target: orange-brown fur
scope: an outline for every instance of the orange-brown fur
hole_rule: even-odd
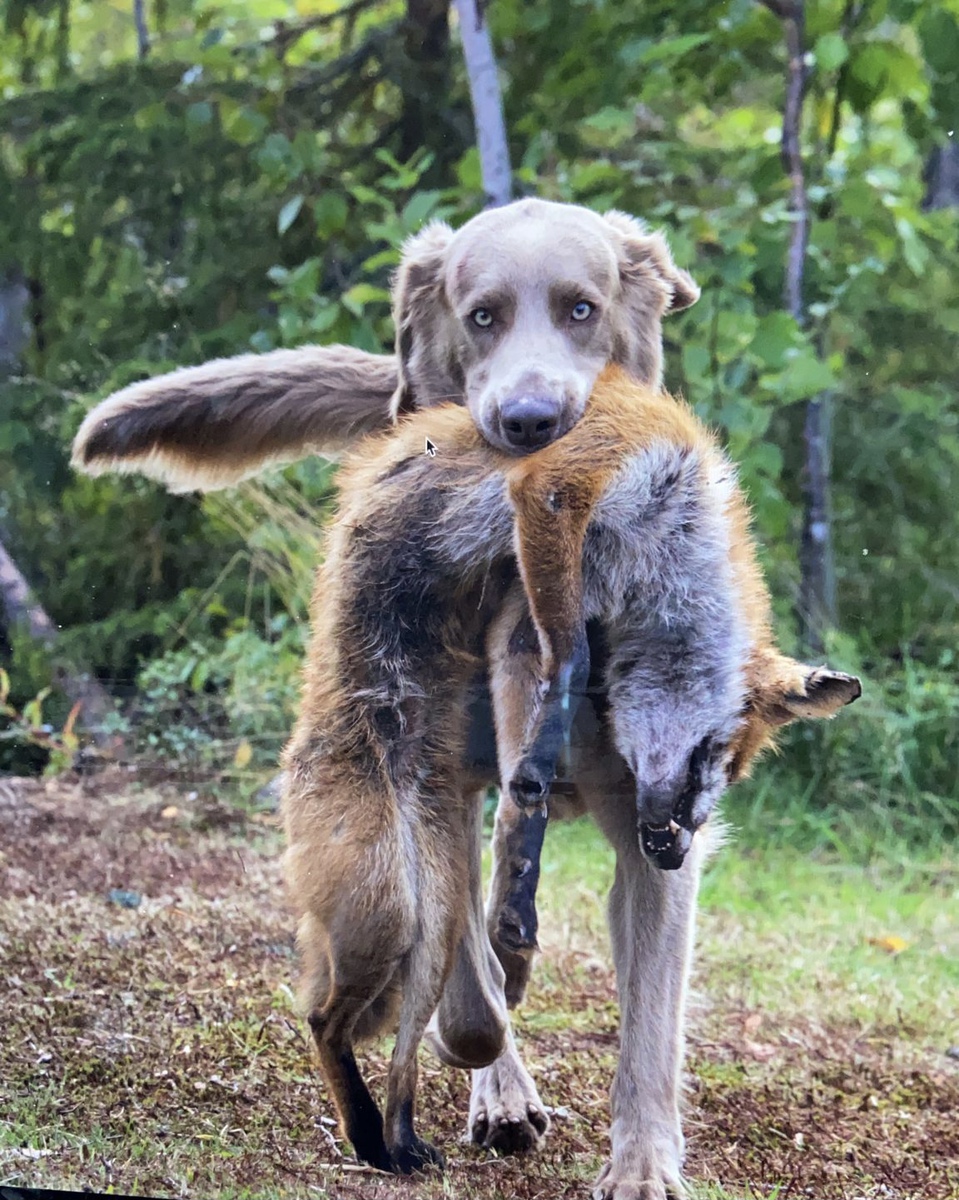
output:
[[[470,937],[474,953],[456,988],[461,995],[493,968],[475,948],[477,806],[465,783],[466,706],[487,639],[505,795],[543,727],[543,715],[562,684],[564,667],[582,644],[586,620],[595,601],[595,582],[584,569],[590,525],[629,472],[641,474],[663,447],[690,464],[681,484],[728,537],[728,577],[715,580],[735,598],[736,638],[743,637],[741,704],[723,719],[740,721],[722,752],[728,779],[738,778],[780,724],[797,716],[825,715],[859,694],[851,678],[807,669],[778,654],[771,639],[769,603],[748,530],[747,510],[720,451],[689,409],[609,368],[595,389],[584,417],[568,435],[526,459],[510,459],[490,449],[462,409],[440,408],[409,417],[392,436],[368,442],[342,474],[342,506],[318,580],[302,711],[285,759],[289,875],[304,958],[304,1000],[330,1088],[358,1153],[380,1166],[417,1170],[438,1157],[411,1132],[416,1046]],[[399,1011],[399,1034],[388,1085],[385,1144],[351,1059],[353,1040],[385,1028]],[[495,1059],[506,1030],[493,1004],[472,1065]],[[638,845],[635,800],[631,818],[622,805],[596,815],[616,839],[632,824],[634,850],[621,849],[633,862]],[[527,604],[533,620],[534,640],[509,649]],[[436,1037],[449,1051],[457,1019],[453,1003]],[[680,951],[675,999],[681,1009],[685,959]],[[689,910],[691,890],[682,882],[683,912]],[[646,524],[656,535],[654,504]],[[437,453],[423,454],[427,438]]]

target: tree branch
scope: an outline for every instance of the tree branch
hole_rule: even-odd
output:
[[[327,27],[342,19],[351,25],[359,15],[378,4],[381,0],[353,0],[353,2],[333,11],[314,15],[296,23],[289,23],[282,20],[276,21],[274,25],[274,36],[268,43],[275,47],[278,56],[282,57],[291,44],[308,32],[317,29]]]

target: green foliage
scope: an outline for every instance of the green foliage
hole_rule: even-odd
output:
[[[150,661],[138,675],[136,697],[124,728],[133,735],[134,749],[146,759],[163,761],[168,765],[227,769],[232,765],[271,768],[289,732],[295,715],[304,650],[305,626],[282,613],[275,616],[265,637],[247,622],[238,621],[217,641],[195,639]]]
[[[0,667],[0,749],[3,753],[3,759],[11,766],[19,766],[25,773],[42,765],[48,773],[58,773],[69,766],[80,743],[73,728],[79,711],[79,703],[71,709],[59,731],[45,719],[44,705],[50,694],[51,688],[43,688],[19,710],[11,701],[10,676],[4,669]]]
[[[408,158],[411,69],[398,0],[376,2],[345,20],[325,1],[166,0],[148,60],[139,63],[129,9],[74,3],[7,3],[0,47],[0,276],[13,271],[28,281],[31,336],[22,375],[0,384],[0,530],[71,649],[120,690],[134,691],[151,750],[225,760],[244,739],[264,761],[288,728],[307,593],[334,484],[329,464],[311,462],[202,500],[170,496],[141,480],[75,478],[64,451],[90,400],[139,377],[220,354],[314,341],[389,347],[388,282],[402,239],[433,215],[460,221],[480,204],[478,157],[462,134],[470,125],[460,61],[430,100],[436,119]],[[832,414],[834,531],[841,632],[831,657],[866,676],[865,700],[824,729],[799,730],[733,804],[748,822],[779,827],[800,844],[866,843],[887,832],[921,839],[956,829],[955,646],[959,632],[959,415],[954,384],[959,254],[955,213],[923,208],[923,172],[929,153],[959,125],[959,6],[813,0],[807,4],[809,83],[803,132],[811,220],[804,329],[783,312],[784,257],[792,223],[779,145],[786,55],[779,21],[757,0],[627,6],[607,0],[498,0],[490,7],[519,189],[600,209],[616,205],[668,230],[676,257],[703,285],[702,302],[667,324],[667,381],[723,432],[754,506],[783,645],[794,650],[804,401],[825,393]],[[21,706],[49,682],[19,649],[12,694]]]

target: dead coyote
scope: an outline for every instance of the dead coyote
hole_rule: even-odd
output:
[[[302,996],[328,1085],[358,1157],[383,1169],[408,1172],[442,1160],[413,1130],[417,1048],[433,1013],[430,1041],[447,1062],[521,1076],[503,1002],[503,972],[483,933],[479,876],[479,806],[475,789],[485,769],[468,737],[473,689],[488,659],[505,804],[517,814],[504,835],[533,869],[510,873],[510,853],[500,855],[491,908],[495,933],[504,908],[531,917],[541,821],[531,824],[520,806],[537,809],[560,775],[565,802],[594,816],[617,851],[609,915],[622,1017],[621,1055],[612,1094],[612,1156],[597,1185],[597,1196],[657,1200],[680,1188],[683,1142],[677,1105],[684,1001],[699,872],[708,842],[706,824],[719,796],[784,724],[797,718],[830,716],[861,693],[858,679],[784,658],[772,642],[768,603],[733,468],[686,407],[610,368],[599,379],[582,418],[565,437],[522,459],[492,450],[462,407],[432,408],[403,420],[395,434],[364,443],[340,475],[341,502],[316,588],[301,715],[285,755],[287,866],[304,963]],[[353,1045],[397,1022],[398,1035],[388,1078],[385,1123],[358,1070]],[[527,958],[506,958],[507,990],[522,991]]]

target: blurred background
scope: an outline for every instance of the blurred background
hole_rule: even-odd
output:
[[[21,775],[60,771],[75,761],[83,717],[105,723],[129,754],[184,776],[238,784],[247,794],[269,776],[294,714],[311,573],[335,485],[335,467],[314,459],[217,495],[176,497],[141,479],[77,477],[68,466],[69,441],[93,401],[131,381],[216,356],[314,341],[390,350],[389,280],[402,240],[433,216],[459,223],[484,207],[492,190],[628,211],[667,231],[676,258],[702,285],[701,302],[667,324],[667,383],[722,432],[753,504],[784,648],[864,675],[865,698],[833,725],[793,731],[782,756],[764,763],[726,805],[745,842],[834,850],[863,860],[894,847],[930,847],[959,832],[959,416],[956,340],[959,329],[959,2],[819,0],[790,8],[747,1],[630,4],[608,0],[494,0],[481,31],[496,53],[511,172],[497,183],[482,173],[458,13],[441,0],[1,0],[0,38],[0,772]],[[805,92],[797,104],[797,64],[803,63]]]

